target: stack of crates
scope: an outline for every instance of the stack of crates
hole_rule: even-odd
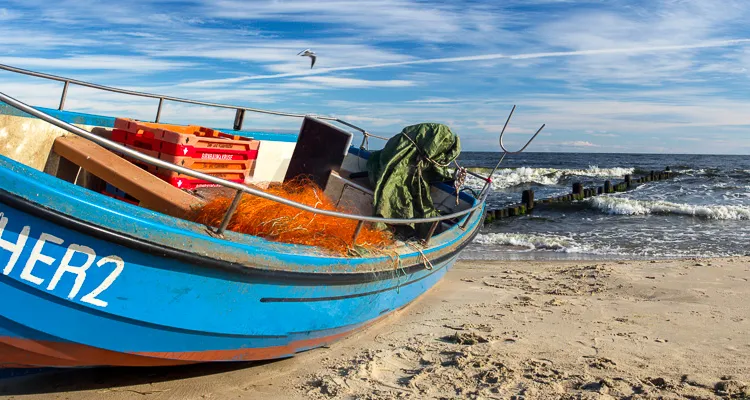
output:
[[[183,126],[141,122],[118,117],[115,121],[112,140],[147,155],[210,175],[237,183],[243,183],[253,171],[259,148],[259,141],[198,126]],[[144,164],[129,157],[125,158],[176,187],[190,190],[201,187],[219,186],[206,181],[174,172],[166,169]]]

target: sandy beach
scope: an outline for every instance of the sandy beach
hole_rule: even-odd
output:
[[[460,261],[441,283],[415,303],[371,327],[330,346],[276,362],[147,369],[118,368],[48,373],[0,380],[0,396],[15,399],[226,399],[249,398],[288,399],[380,399],[403,398],[537,399],[682,398],[697,399],[750,398],[750,256],[737,258],[599,262],[589,261]]]

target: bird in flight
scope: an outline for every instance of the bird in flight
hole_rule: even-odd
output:
[[[297,54],[300,56],[306,56],[311,58],[311,64],[310,68],[312,69],[316,61],[316,54],[312,51],[309,49],[307,49]]]

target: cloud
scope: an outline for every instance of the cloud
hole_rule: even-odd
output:
[[[505,24],[505,17],[497,9],[481,3],[468,3],[458,4],[435,2],[426,3],[417,1],[400,0],[320,1],[294,0],[288,1],[255,1],[251,3],[233,0],[205,1],[204,14],[210,17],[249,21],[268,20],[323,24],[334,34],[350,35],[356,32],[373,40],[419,41],[425,43],[459,42],[472,43],[487,37],[498,36]]]
[[[10,26],[11,21],[4,21],[0,16],[0,21],[3,21],[5,26],[0,26],[0,48],[6,54],[27,54],[31,51],[47,50],[61,48],[68,50],[72,48],[88,46],[92,46],[96,44],[96,40],[88,38],[71,36],[64,32],[51,32],[44,30],[38,30],[34,28],[25,27],[21,29]]]
[[[8,10],[7,8],[0,8],[0,21],[8,21],[19,17],[21,14],[12,10]]]
[[[497,135],[513,103],[519,106],[508,129],[508,145],[522,144],[544,122],[548,126],[530,150],[615,151],[746,152],[750,82],[750,43],[745,23],[750,15],[750,2],[727,0],[720,7],[708,0],[676,0],[594,2],[586,0],[519,2],[431,2],[408,0],[307,2],[300,0],[283,1],[191,0],[183,2],[135,0],[115,3],[92,0],[7,0],[0,8],[0,62],[114,86],[179,97],[304,113],[341,115],[378,134],[390,136],[409,123],[444,122],[460,135],[467,150],[497,150]],[[157,101],[71,89],[67,107],[90,112],[153,118]],[[0,71],[1,89],[55,108],[62,84],[26,84],[35,80]],[[233,112],[167,103],[163,115],[171,121],[229,125]],[[259,115],[246,125],[288,128],[298,128],[297,120],[273,119]],[[320,55],[314,69],[297,53],[307,47]],[[706,137],[704,143],[681,139]]]
[[[693,47],[693,44],[714,44],[742,35],[737,23],[750,16],[750,8],[746,2],[729,0],[720,7],[713,7],[710,2],[700,0],[658,1],[627,4],[614,2],[607,7],[592,7],[568,14],[564,17],[532,29],[535,36],[549,46],[559,47],[574,51],[582,51],[593,48],[654,47],[675,47],[676,51],[662,54],[656,53],[626,53],[598,54],[568,59],[554,71],[548,70],[544,75],[585,83],[594,81],[611,83],[660,84],[664,81],[688,81],[696,79],[693,72],[709,59],[712,50],[720,47]]]
[[[310,82],[323,85],[323,86],[341,88],[360,88],[383,87],[406,87],[415,86],[415,82],[407,80],[370,80],[349,78],[337,77],[312,76],[310,77],[297,78],[298,81]]]
[[[715,41],[710,41],[690,44],[674,45],[626,47],[620,48],[610,48],[569,51],[511,54],[494,53],[469,56],[436,58],[394,62],[390,62],[340,67],[321,68],[284,73],[248,76],[237,78],[233,78],[233,82],[239,82],[252,80],[285,78],[324,74],[335,72],[396,67],[413,65],[468,62],[492,60],[518,60],[544,58],[621,54],[631,55],[636,54],[655,53],[659,54],[691,49],[701,49],[737,46],[750,44],[750,38],[743,38]],[[211,81],[204,81],[206,85]]]
[[[435,104],[440,104],[457,103],[463,101],[460,99],[447,98],[433,97],[421,99],[413,100],[408,100],[407,103],[414,104],[424,104],[428,105]]]
[[[559,144],[564,146],[581,147],[602,147],[598,145],[587,141],[568,141],[566,142],[560,142]]]
[[[188,67],[194,64],[189,63],[170,61],[137,56],[109,55],[81,55],[56,58],[0,56],[0,63],[26,68],[66,70],[122,70],[146,74],[150,72],[171,70]]]
[[[616,134],[609,133],[603,132],[586,132],[588,135],[598,137],[610,137],[608,138],[620,137],[620,135]]]

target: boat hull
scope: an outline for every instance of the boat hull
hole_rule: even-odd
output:
[[[94,233],[62,226],[34,213],[34,207],[13,207],[8,200],[0,202],[0,317],[0,366],[8,367],[153,366],[219,361],[242,361],[276,359],[330,343],[408,304],[440,280],[457,258],[459,248],[422,268],[397,268],[374,279],[350,279],[322,284],[301,278],[266,277],[213,268],[135,249],[103,239]]]
[[[329,343],[378,320],[415,300],[442,278],[478,230],[483,216],[479,210],[431,239],[428,249],[401,248],[398,256],[333,257],[312,247],[272,242],[256,237],[228,231],[219,237],[204,226],[128,204],[91,191],[0,155],[0,367],[160,366],[215,361],[221,362],[278,359]],[[78,115],[60,115],[80,124],[106,125],[106,121]],[[466,205],[476,200],[463,193],[458,195]]]

